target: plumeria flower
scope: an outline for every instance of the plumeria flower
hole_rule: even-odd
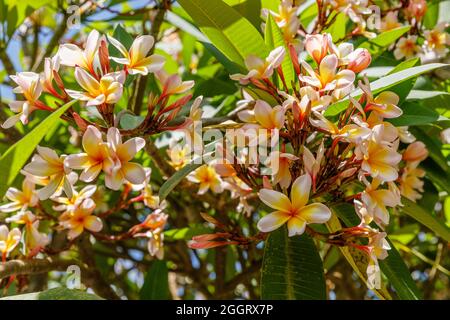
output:
[[[311,86],[305,86],[301,88],[300,89],[300,94],[303,101],[303,98],[307,97],[307,101],[311,103],[311,110],[316,111],[323,111],[327,109],[328,105],[332,102],[332,98],[330,95],[324,94],[321,95],[318,91],[314,90]],[[300,103],[303,104],[303,102]]]
[[[120,64],[125,65],[126,69],[129,74],[138,74],[145,75],[161,70],[165,63],[165,59],[163,56],[155,54],[147,57],[147,55],[154,44],[154,38],[149,35],[143,35],[136,38],[133,42],[129,51],[117,40],[110,36],[108,38],[109,42],[115,47],[116,47],[123,56],[123,58],[119,58],[111,57],[111,59]]]
[[[70,170],[64,163],[66,155],[58,156],[55,151],[49,148],[38,146],[37,149],[38,154],[34,155],[31,162],[24,167],[24,171],[39,177],[49,177],[49,182],[45,187],[37,191],[39,199],[43,200],[47,199],[55,193],[59,187],[63,188],[66,194],[70,196],[72,193],[72,186],[68,177]]]
[[[24,211],[31,207],[35,207],[38,203],[39,199],[35,190],[35,184],[31,181],[29,179],[25,178],[22,183],[22,190],[19,190],[11,186],[7,191],[5,197],[12,202],[10,202],[4,205],[0,206],[0,212],[5,212]]]
[[[425,14],[427,10],[427,5],[426,0],[409,0],[408,5],[405,10],[406,15],[411,18],[415,19],[416,22],[421,20]]]
[[[146,206],[150,208],[155,209],[159,208],[160,206],[159,196],[153,194],[152,188],[150,182],[151,172],[151,168],[144,168],[145,174],[145,179],[143,183],[141,184],[136,185],[132,185],[132,189],[135,191],[141,191],[141,197],[137,197],[140,199],[142,196],[142,200]]]
[[[398,117],[404,113],[397,105],[399,102],[399,96],[393,92],[389,91],[383,91],[376,97],[372,100],[367,101],[364,111],[369,111],[370,110],[375,113],[379,116],[383,118],[394,118]]]
[[[403,196],[414,202],[423,197],[422,196],[424,182],[420,179],[425,176],[426,172],[422,169],[415,167],[406,166],[403,171],[399,181],[400,185],[399,186],[402,197]]]
[[[192,182],[200,184],[198,194],[203,194],[210,190],[215,193],[219,193],[223,192],[223,183],[221,177],[217,173],[214,168],[215,167],[205,164],[200,167],[193,172],[188,176],[188,180]]]
[[[314,203],[307,205],[312,181],[309,175],[305,174],[295,180],[291,188],[290,199],[282,193],[268,189],[261,189],[259,193],[259,198],[268,206],[277,210],[267,215],[260,220],[257,225],[259,230],[263,232],[270,232],[287,223],[289,236],[300,235],[304,233],[307,224],[314,223],[325,223],[331,218],[331,212],[328,207],[321,203]]]
[[[372,13],[371,9],[368,6],[368,0],[348,0],[344,1],[340,0],[328,0],[332,7],[338,11],[345,13],[354,23],[359,24],[363,23],[364,21],[363,15],[367,15]]]
[[[41,79],[43,90],[59,98],[65,98],[65,92],[61,96],[55,89],[53,85],[54,79],[60,88],[63,87],[62,81],[57,73],[60,67],[60,58],[57,54],[52,58],[45,58],[44,63],[44,71],[42,74]]]
[[[282,0],[278,8],[278,13],[264,8],[261,10],[261,14],[262,18],[266,21],[269,14],[271,14],[278,26],[283,32],[284,37],[287,42],[291,42],[296,35],[300,25],[300,22],[297,13],[298,8],[295,4],[295,0]]]
[[[355,77],[354,71],[348,70],[342,70],[337,73],[338,59],[334,53],[323,58],[319,66],[318,72],[314,71],[309,64],[302,60],[302,65],[309,75],[307,76],[300,75],[299,77],[300,81],[304,82],[309,85],[316,88],[322,92],[323,91],[337,90],[338,93],[341,90],[345,90],[348,88],[352,88]]]
[[[181,77],[177,74],[169,75],[162,69],[155,73],[157,79],[163,86],[163,88],[161,96],[167,96],[175,94],[181,94],[186,92],[191,89],[194,85],[194,81],[191,80],[187,81],[182,81]]]
[[[279,184],[283,189],[287,189],[291,184],[292,178],[290,171],[290,162],[294,161],[298,159],[298,157],[288,153],[276,151],[272,151],[270,155],[268,164],[271,168],[272,174],[272,180],[274,185]]]
[[[401,126],[396,128],[398,131],[398,135],[401,142],[406,143],[411,143],[415,141],[416,139],[416,137],[408,130],[408,126]]]
[[[390,11],[382,18],[381,25],[381,29],[379,29],[383,32],[391,30],[397,28],[401,26],[401,23],[398,22],[398,12],[394,11]]]
[[[252,123],[257,123],[256,128],[263,128],[268,130],[279,129],[283,128],[285,120],[285,115],[286,109],[282,106],[276,106],[273,108],[266,102],[262,100],[257,100],[254,109],[253,113],[240,113],[241,120]],[[254,128],[256,127],[252,125],[248,126],[247,124],[246,128]]]
[[[384,232],[380,232],[370,237],[368,246],[369,262],[367,269],[368,284],[369,288],[379,288],[381,281],[381,272],[379,266],[379,260],[384,260],[388,255],[387,251],[391,249],[390,245],[386,239],[387,234]]]
[[[169,147],[166,151],[169,157],[169,164],[176,170],[178,170],[185,166],[185,165],[189,163],[190,157],[189,157],[191,149],[188,144],[182,145],[176,141],[172,140]]]
[[[80,67],[75,67],[75,77],[80,86],[87,92],[83,92],[67,89],[66,91],[69,96],[80,101],[87,101],[87,106],[94,106],[104,104],[112,104],[117,102],[121,98],[123,91],[123,84],[125,80],[125,73],[121,71],[105,74],[107,75],[102,76],[100,80],[95,79],[92,75]]]
[[[9,223],[24,224],[25,226],[24,236],[25,240],[25,246],[24,250],[29,256],[33,256],[39,252],[43,248],[48,245],[49,241],[49,237],[44,233],[39,232],[39,221],[33,213],[29,211],[24,211],[6,219],[6,222]]]
[[[435,52],[438,57],[444,57],[448,52],[448,48],[446,47],[450,45],[450,35],[445,31],[446,25],[445,21],[437,24],[435,28],[431,30],[424,31],[425,43],[428,50]]]
[[[383,181],[395,181],[398,177],[397,165],[401,160],[401,155],[394,150],[394,149],[382,144],[380,144],[372,140],[364,141],[355,149],[356,159],[362,160],[361,169],[370,174],[373,178],[377,178]]]
[[[55,196],[51,197],[51,200],[58,203],[58,205],[54,206],[53,205],[53,209],[57,211],[67,211],[71,212],[86,199],[91,198],[94,193],[98,190],[96,185],[87,185],[78,192],[74,188],[72,191],[72,197],[68,198],[68,197]]]
[[[417,36],[409,36],[407,37],[402,37],[397,43],[396,48],[393,53],[394,53],[395,59],[400,60],[404,58],[409,59],[414,57],[423,50],[421,48],[417,43]]]
[[[82,68],[88,71],[93,74],[95,74],[94,65],[94,60],[100,44],[100,35],[98,31],[92,30],[89,34],[86,41],[84,50],[73,44],[62,44],[59,48],[57,55],[59,56],[61,65],[73,67],[77,66]]]
[[[305,49],[319,66],[322,60],[328,53],[329,48],[331,47],[332,41],[330,34],[317,34],[313,35],[306,35],[304,42]]]
[[[82,138],[82,145],[85,153],[69,155],[65,160],[66,166],[75,169],[83,169],[79,179],[85,182],[90,182],[94,180],[102,170],[106,173],[110,173],[114,164],[111,152],[110,146],[103,141],[101,132],[96,127],[89,125]]]
[[[148,229],[148,231],[144,233],[136,234],[134,235],[137,237],[143,236],[149,239],[147,244],[148,250],[151,256],[156,256],[159,260],[163,259],[164,255],[164,251],[163,247],[164,243],[164,229],[166,222],[167,224],[168,215],[164,213],[159,209],[148,215],[144,221],[138,226],[139,230],[141,228]]]
[[[370,65],[372,59],[370,54],[368,50],[363,48],[359,48],[347,55],[345,59],[346,61],[346,68],[356,73],[359,73],[365,69]]]
[[[368,126],[363,123],[357,124],[348,124],[340,129],[337,125],[325,118],[321,113],[317,112],[313,112],[315,118],[310,118],[309,120],[312,125],[323,130],[328,132],[335,139],[337,138],[346,141],[352,142],[358,144],[362,141],[368,138],[372,135],[372,130]]]
[[[237,80],[244,85],[249,83],[251,79],[266,79],[272,76],[274,69],[281,65],[284,58],[285,52],[285,48],[280,46],[271,51],[268,57],[264,60],[254,55],[248,56],[245,60],[245,65],[249,71],[247,75],[240,74],[236,74],[229,76],[233,80]]]
[[[24,125],[28,123],[28,118],[33,111],[39,109],[50,109],[38,100],[43,90],[39,74],[31,72],[20,72],[15,75],[11,75],[10,78],[18,85],[13,91],[24,96],[25,100],[23,101],[14,101],[9,103],[9,106],[12,112],[17,113],[10,117],[2,124],[2,128],[6,129],[12,127],[20,120]]]
[[[428,157],[428,151],[424,143],[420,141],[416,141],[416,142],[411,143],[403,153],[402,156],[404,161],[408,162],[408,166],[416,167],[418,163],[424,160]]]
[[[14,228],[10,231],[6,225],[0,225],[0,252],[2,255],[2,261],[5,262],[7,257],[10,252],[12,252],[19,243],[21,238],[21,232],[18,228]]]
[[[135,154],[145,146],[145,139],[138,137],[130,139],[123,143],[122,138],[118,129],[114,127],[108,128],[107,139],[110,149],[111,147],[113,157],[114,165],[110,172],[106,173],[105,179],[105,183],[107,187],[113,190],[117,190],[121,187],[125,180],[133,184],[140,184],[144,182],[146,174],[143,167],[139,164],[129,161],[134,158]]]
[[[384,226],[389,224],[389,213],[386,207],[394,207],[398,206],[401,202],[400,201],[399,195],[392,191],[387,189],[381,189],[379,188],[382,182],[378,179],[374,178],[370,184],[365,178],[363,180],[366,185],[366,189],[361,193],[361,200],[367,209],[366,215],[361,216],[365,223],[368,224],[373,220],[380,226]]]
[[[80,235],[85,229],[94,232],[99,232],[103,228],[103,224],[100,218],[92,214],[95,208],[95,204],[93,200],[88,198],[83,201],[80,205],[76,207],[66,219],[60,222],[61,226],[65,228],[65,229],[69,229],[68,236],[70,240],[74,239]]]

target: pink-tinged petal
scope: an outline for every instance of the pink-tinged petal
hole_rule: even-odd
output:
[[[90,98],[87,103],[86,105],[89,106],[95,106],[103,104],[105,101],[106,103],[106,96],[104,94],[100,94],[94,98]]]
[[[69,230],[68,235],[69,240],[72,240],[78,237],[84,230],[84,229],[82,224],[78,224],[75,228]]]
[[[77,46],[73,44],[64,44],[59,47],[57,54],[59,56],[60,60],[60,64],[63,65],[73,67],[77,65],[80,66],[84,68],[88,68],[88,67],[85,62],[84,57],[83,51]]]
[[[374,100],[374,102],[377,104],[390,104],[397,105],[399,102],[399,96],[393,92],[389,91],[382,91]]]
[[[288,236],[291,237],[296,235],[300,235],[304,233],[306,226],[306,222],[302,219],[300,219],[296,217],[292,217],[288,222]]]
[[[86,71],[80,67],[76,67],[75,70],[75,77],[80,86],[88,92],[91,93],[98,91],[100,85],[98,81],[91,75]]]
[[[9,187],[5,195],[7,199],[11,200],[12,201],[20,201],[23,195],[22,191],[18,190],[17,188],[11,187]]]
[[[338,65],[338,59],[336,55],[332,54],[325,57],[324,57],[319,66],[320,74],[322,85],[324,85],[332,81],[335,77],[336,73],[336,69]]]
[[[284,212],[278,211],[276,211],[265,216],[258,221],[257,225],[258,229],[262,232],[270,232],[278,228],[288,221],[290,219],[290,215]]]
[[[43,177],[52,175],[56,173],[61,170],[55,170],[54,166],[49,166],[46,162],[42,161],[34,161],[24,166],[24,170],[33,175]]]
[[[289,212],[291,209],[291,203],[288,197],[282,193],[273,190],[265,189],[261,189],[258,194],[261,201],[270,207],[280,211]]]
[[[17,113],[22,111],[23,110],[23,106],[25,102],[26,101],[13,101],[8,104],[12,112]]]
[[[22,204],[14,202],[11,202],[4,205],[0,206],[0,212],[8,213],[10,212],[14,212],[19,210],[22,209]]]
[[[259,123],[265,128],[272,129],[273,127],[273,123],[271,118],[272,110],[271,106],[266,102],[262,100],[257,100],[255,104],[254,111],[255,117],[258,123]]]
[[[79,193],[79,197],[82,198],[89,198],[96,192],[97,188],[97,186],[95,185],[86,185]]]
[[[238,116],[240,120],[244,122],[247,122],[251,123],[256,122],[256,119],[253,111],[247,110],[242,111],[238,112]]]
[[[50,163],[59,164],[59,161],[60,163],[59,157],[55,151],[50,148],[47,147],[37,146],[37,151],[42,158],[46,161]]]
[[[165,63],[165,59],[164,57],[160,55],[154,54],[149,57],[142,60],[139,64],[139,66],[140,66],[144,65],[148,71],[148,72],[153,73],[158,71],[162,69]]]
[[[103,142],[101,133],[96,127],[89,125],[83,136],[82,140],[82,144],[84,149],[89,156],[96,158],[101,158],[101,151],[99,145]]]
[[[106,98],[105,102],[109,104],[111,104],[115,103],[121,99],[123,92],[123,86],[122,84],[118,82],[114,82],[109,88],[109,93]]]
[[[122,143],[120,132],[117,128],[113,127],[112,127],[108,129],[107,136],[107,141],[114,149],[121,145]]]
[[[84,226],[87,230],[89,230],[93,232],[98,232],[102,230],[103,226],[102,220],[98,217],[94,216],[90,216],[85,219]]]
[[[105,177],[105,185],[109,188],[113,190],[119,190],[121,186],[122,186],[124,181],[124,177],[121,170],[112,170],[114,171],[110,174],[106,174]]]
[[[88,94],[78,91],[74,90],[66,89],[66,92],[71,98],[82,101],[87,101],[91,99],[91,98]]]
[[[273,125],[274,127],[279,129],[283,127],[284,126],[285,118],[285,109],[281,106],[275,106],[273,109],[271,114],[272,118]]]
[[[98,164],[87,168],[81,173],[80,178],[80,180],[86,182],[90,182],[92,181],[98,176],[102,169],[102,163],[100,163]]]
[[[145,171],[143,167],[139,164],[130,162],[128,162],[123,165],[122,170],[124,173],[126,180],[133,184],[139,184],[144,182],[145,180]]]
[[[143,36],[139,36],[134,40],[132,45],[130,49],[130,57],[131,63],[132,65],[145,57],[153,46],[154,42],[154,38],[152,36],[148,35],[141,35]]]
[[[354,72],[350,70],[342,70],[337,74],[335,78],[336,80],[336,89],[341,89],[345,88],[354,83],[356,77]]]
[[[297,216],[302,218],[303,219],[308,223],[323,223],[327,222],[330,218],[331,216],[331,212],[329,208],[323,204],[321,203],[313,203],[311,204],[306,206],[299,211]]]
[[[309,199],[309,195],[312,183],[311,178],[309,174],[304,174],[296,179],[293,184],[291,190],[291,195],[290,195],[293,207],[297,209],[299,209],[305,206]]]
[[[79,154],[75,154],[67,156],[64,161],[65,166],[66,166],[73,169],[83,169],[89,166],[90,164],[90,160],[89,156],[85,153],[81,153]]]
[[[245,64],[248,70],[253,70],[251,69],[257,70],[263,66],[264,66],[265,63],[264,60],[263,60],[257,56],[253,55],[249,55],[245,60]]]
[[[145,141],[143,138],[137,137],[138,138],[133,138],[128,140],[124,143],[118,147],[116,151],[117,155],[122,162],[126,162],[132,159],[138,151],[140,151],[145,145]]]
[[[2,128],[7,129],[11,128],[12,127],[19,121],[20,121],[21,115],[22,114],[18,114],[10,117],[1,125]]]
[[[98,31],[94,29],[90,32],[86,41],[84,53],[86,60],[90,63],[92,63],[94,59],[95,54],[97,51],[100,43],[99,39],[100,35]]]
[[[269,55],[266,60],[269,64],[269,67],[272,69],[277,68],[282,62],[284,58],[285,54],[285,50],[283,46],[280,46],[271,51]]]
[[[56,192],[62,181],[64,177],[63,175],[57,175],[50,178],[50,182],[43,188],[38,190],[37,193],[40,200],[45,200],[51,197]]]

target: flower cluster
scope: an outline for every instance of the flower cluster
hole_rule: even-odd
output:
[[[133,161],[137,153],[145,147],[147,141],[140,137],[129,138],[125,137],[155,133],[191,126],[193,119],[187,119],[184,123],[173,126],[168,125],[192,96],[185,93],[193,87],[193,81],[183,81],[177,74],[169,75],[163,69],[165,58],[153,53],[154,37],[146,35],[137,37],[128,49],[118,40],[110,36],[104,36],[94,29],[88,34],[84,47],[73,44],[61,44],[55,56],[45,59],[44,73],[20,72],[10,78],[18,85],[13,92],[22,94],[24,100],[10,102],[9,107],[14,114],[2,124],[2,128],[10,128],[20,121],[26,125],[33,111],[40,110],[52,112],[73,99],[80,101],[80,113],[71,108],[63,116],[81,131],[81,145],[84,152],[58,155],[56,150],[38,145],[37,152],[21,172],[24,177],[21,190],[12,187],[7,190],[6,198],[10,201],[0,207],[0,212],[16,214],[6,218],[6,222],[25,227],[21,230],[15,228],[10,231],[6,225],[1,226],[0,244],[3,260],[17,247],[22,238],[22,253],[30,257],[46,250],[51,230],[39,226],[41,220],[51,221],[50,229],[67,232],[69,244],[86,231],[103,240],[143,237],[148,239],[149,254],[163,258],[163,230],[168,216],[162,211],[165,205],[153,192],[150,183],[151,170]],[[115,105],[123,99],[125,86],[129,78],[146,75],[154,73],[161,87],[161,94],[151,93],[148,102],[146,118],[137,127],[124,129],[119,128],[122,113],[114,114]],[[113,212],[142,204],[153,212],[142,218],[142,222],[122,234],[110,236],[100,233],[105,227],[105,220]],[[105,187],[113,191],[123,190],[117,208],[104,208],[105,191],[100,183],[103,179]],[[69,89],[63,80],[70,76],[74,77],[79,88]],[[46,95],[52,96],[56,107],[46,105]],[[52,208],[56,215],[48,212],[47,202],[54,203]],[[114,47],[120,56],[111,56],[108,51]],[[101,119],[92,112],[93,107]],[[196,101],[197,109],[202,99]]]

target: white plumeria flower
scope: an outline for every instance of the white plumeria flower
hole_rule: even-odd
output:
[[[48,236],[44,233],[40,233],[38,229],[39,227],[39,221],[33,213],[29,211],[24,211],[6,219],[6,223],[12,223],[21,224],[25,225],[25,230],[24,234],[25,242],[25,246],[24,251],[30,253],[31,256],[38,252],[42,248],[46,246],[49,242]]]
[[[266,79],[272,76],[274,69],[281,65],[284,58],[285,52],[284,47],[280,46],[271,51],[268,57],[264,60],[257,56],[253,55],[248,56],[245,60],[245,65],[249,71],[247,75],[240,74],[236,74],[229,76],[233,80],[237,80],[244,85],[249,83],[251,79]]]
[[[65,228],[69,229],[68,236],[70,240],[74,239],[77,237],[86,229],[93,232],[99,232],[103,228],[103,224],[100,218],[93,215],[95,207],[95,202],[91,199],[87,198],[80,205],[75,208],[71,214],[67,216],[68,217],[59,223]]]
[[[267,215],[260,220],[257,225],[259,230],[263,232],[270,232],[278,228],[287,223],[289,236],[300,235],[304,233],[307,224],[314,223],[325,223],[331,218],[331,210],[322,203],[314,203],[307,205],[311,187],[311,178],[307,173],[296,179],[292,185],[291,189],[290,200],[285,194],[269,189],[261,189],[259,193],[259,199],[271,208],[278,210]]]
[[[272,173],[272,180],[274,185],[279,184],[284,189],[288,188],[292,181],[292,177],[290,171],[290,162],[297,160],[299,158],[291,154],[277,151],[273,151],[270,155],[268,161],[268,166],[270,166]]]
[[[75,169],[84,169],[80,176],[80,180],[87,182],[93,181],[99,174],[102,170],[106,173],[110,173],[114,164],[113,160],[113,156],[109,145],[103,141],[101,132],[96,127],[89,125],[82,138],[82,145],[85,153],[69,155],[65,160],[66,166]]]
[[[58,156],[55,151],[49,148],[38,146],[37,148],[38,154],[34,155],[31,162],[24,167],[24,170],[30,174],[40,177],[49,177],[49,180],[45,187],[37,191],[40,200],[44,200],[55,194],[58,188],[62,187],[67,195],[71,195],[72,191],[72,186],[68,176],[70,172],[70,169],[64,165],[65,155]]]
[[[405,58],[407,59],[415,57],[418,53],[422,52],[422,51],[421,47],[417,44],[417,36],[406,36],[408,37],[403,37],[397,42],[396,47],[396,48],[393,53],[394,53],[394,57],[398,60]]]
[[[30,207],[35,207],[38,203],[39,199],[35,190],[35,184],[29,179],[25,178],[22,183],[22,190],[19,190],[11,186],[7,191],[5,197],[12,202],[10,202],[4,205],[0,206],[0,212],[5,212],[24,211]]]
[[[125,65],[127,72],[132,75],[137,74],[145,75],[161,70],[165,63],[165,59],[163,56],[155,54],[147,57],[147,55],[154,44],[154,38],[149,35],[143,35],[136,38],[133,42],[129,51],[117,40],[108,35],[108,39],[113,46],[116,47],[123,56],[123,58],[110,57],[111,59],[120,64]]]
[[[10,231],[6,225],[0,225],[0,251],[2,258],[2,259],[4,263],[9,253],[14,250],[17,245],[19,244],[21,237],[21,232],[18,228],[14,228]]]
[[[73,44],[62,44],[59,48],[57,54],[60,59],[60,64],[63,65],[73,67],[77,66],[89,71],[89,72],[94,73],[94,60],[100,44],[100,35],[98,31],[92,30],[89,34],[86,41],[84,50]]]
[[[169,75],[162,69],[155,73],[156,77],[163,85],[162,96],[165,96],[175,94],[180,94],[184,93],[189,90],[195,85],[193,80],[186,81],[182,81],[181,77],[177,74]]]
[[[68,95],[73,98],[82,101],[87,101],[87,106],[94,106],[104,104],[112,104],[117,102],[121,98],[123,91],[123,84],[125,80],[125,73],[121,71],[109,73],[101,77],[100,81],[96,79],[93,76],[82,68],[76,67],[75,70],[75,77],[80,86],[87,92],[82,92],[74,90],[66,90]]]
[[[17,113],[10,117],[2,124],[2,128],[6,129],[14,126],[20,120],[24,125],[28,123],[28,118],[33,111],[39,108],[41,104],[38,100],[43,90],[39,74],[32,72],[20,72],[15,75],[11,75],[10,77],[14,82],[18,84],[18,87],[14,88],[14,93],[22,94],[26,100],[24,101],[14,101],[9,103],[9,106],[12,112]]]
[[[353,83],[355,79],[355,73],[350,70],[342,70],[336,73],[338,66],[338,58],[335,54],[331,54],[324,57],[321,61],[319,67],[318,72],[314,71],[309,64],[304,61],[301,62],[302,66],[304,67],[309,76],[300,75],[299,77],[300,81],[304,82],[320,91],[325,91],[336,90],[336,92],[344,91],[347,92],[349,88],[353,88]]]
[[[144,182],[146,175],[143,167],[139,164],[130,162],[138,151],[145,147],[145,139],[138,137],[130,139],[123,143],[119,130],[114,127],[108,128],[107,136],[107,140],[112,152],[114,164],[110,173],[106,173],[105,179],[105,183],[107,187],[113,190],[117,190],[121,187],[125,180],[133,184],[140,184]]]
[[[322,159],[324,155],[325,148],[324,147],[323,141],[322,141],[318,149],[315,158],[312,153],[308,148],[304,147],[303,154],[303,161],[305,169],[305,170],[310,176],[314,185],[315,185],[317,176],[318,172],[319,173],[321,166]]]
[[[53,207],[54,210],[59,211],[72,211],[86,199],[91,198],[94,193],[98,190],[96,185],[87,185],[78,192],[74,188],[72,192],[72,197],[68,198],[69,197],[54,196],[50,198],[53,201],[57,202],[59,205]]]
[[[203,194],[210,190],[215,193],[219,193],[223,192],[223,183],[221,177],[217,173],[214,167],[206,164],[197,169],[193,172],[187,177],[189,181],[200,184],[199,191],[198,189],[198,194]]]

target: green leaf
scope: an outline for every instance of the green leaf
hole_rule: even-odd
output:
[[[413,78],[406,81],[404,81],[390,88],[389,90],[395,92],[399,97],[399,101],[398,105],[401,105],[408,95],[414,86],[417,78]],[[400,63],[390,71],[387,75],[393,74],[401,71],[409,69],[416,66],[420,65],[420,58],[413,58],[408,60],[407,60]]]
[[[450,228],[446,226],[444,222],[442,221],[417,204],[406,198],[402,198],[402,202],[404,206],[402,207],[402,211],[433,231],[436,235],[447,241],[450,241]]]
[[[261,0],[224,0],[224,2],[230,6],[238,12],[249,21],[250,21],[256,29],[260,28],[261,20],[260,16],[261,10]]]
[[[400,299],[405,300],[418,300],[422,299],[421,294],[414,281],[411,277],[410,272],[408,268],[401,257],[399,253],[395,247],[389,239],[387,239],[390,245],[391,249],[389,250],[388,255],[384,260],[380,260],[379,263],[381,269],[383,273],[389,280],[395,289],[397,294]]]
[[[171,229],[164,232],[164,241],[189,240],[191,240],[193,236],[212,232],[211,231],[211,229],[206,227],[202,224],[196,224],[191,226],[183,228],[175,229]]]
[[[166,198],[173,189],[191,172],[195,170],[201,166],[203,164],[199,164],[191,163],[192,164],[188,164],[179,170],[164,183],[161,187],[159,191],[160,202],[161,201]]]
[[[446,119],[442,117],[435,111],[426,107],[425,107],[418,103],[407,102],[401,105],[403,113],[400,117],[386,120],[396,126],[407,126],[422,125],[432,123],[441,120]]]
[[[407,69],[402,71],[387,75],[375,81],[370,84],[371,89],[374,94],[378,93],[382,91],[387,90],[399,83],[403,82],[418,76],[424,73],[443,67],[448,66],[447,64],[437,63],[432,63]],[[325,112],[325,116],[333,116],[337,115],[341,112],[347,108],[348,102],[348,96],[347,98],[328,107]],[[353,98],[358,99],[363,93],[361,89],[357,89],[350,94]]]
[[[126,130],[131,130],[135,128],[141,124],[144,119],[144,117],[142,116],[138,116],[131,114],[125,113],[127,114],[123,114],[120,118],[120,127]]]
[[[59,287],[51,289],[45,291],[25,294],[11,296],[0,298],[0,300],[103,300],[102,298],[97,296],[93,294],[90,294],[80,290],[70,289],[63,287]]]
[[[382,53],[392,44],[403,35],[408,32],[411,27],[409,26],[402,26],[382,33],[377,36],[362,43],[358,48],[364,48],[368,50],[371,54],[373,59],[380,55]]]
[[[145,277],[144,283],[140,291],[140,300],[165,300],[170,299],[170,293],[168,283],[168,270],[166,262],[162,260],[155,260],[152,264],[150,268]]]
[[[265,33],[265,41],[267,46],[272,49],[282,46],[286,49],[284,59],[281,65],[286,84],[288,88],[292,88],[291,82],[295,80],[295,75],[292,63],[290,57],[288,48],[286,46],[282,32],[274,20],[272,14],[269,14],[266,22]]]
[[[317,2],[314,0],[308,0],[299,7],[300,12],[299,19],[303,26],[307,26],[317,17],[318,9]]]
[[[288,237],[287,228],[284,226],[272,232],[271,232],[266,242],[265,247],[262,269],[261,282],[261,299],[286,300],[326,299],[326,288],[322,261],[313,240],[306,233],[300,236]]]
[[[260,33],[253,25],[235,10],[220,0],[210,0],[206,1],[198,0],[179,0],[180,4],[192,18],[203,32],[207,35],[210,40],[227,58],[241,66],[244,67],[244,61],[246,57],[252,54],[260,57],[265,58],[268,52]]]
[[[60,116],[70,108],[78,100],[73,100],[54,111],[43,121],[34,128],[34,129],[8,149],[0,158],[0,172],[2,172],[2,178],[0,182],[0,198],[2,198],[6,192],[8,188],[14,181],[19,172],[32,154],[34,150],[49,130],[58,123]]]

